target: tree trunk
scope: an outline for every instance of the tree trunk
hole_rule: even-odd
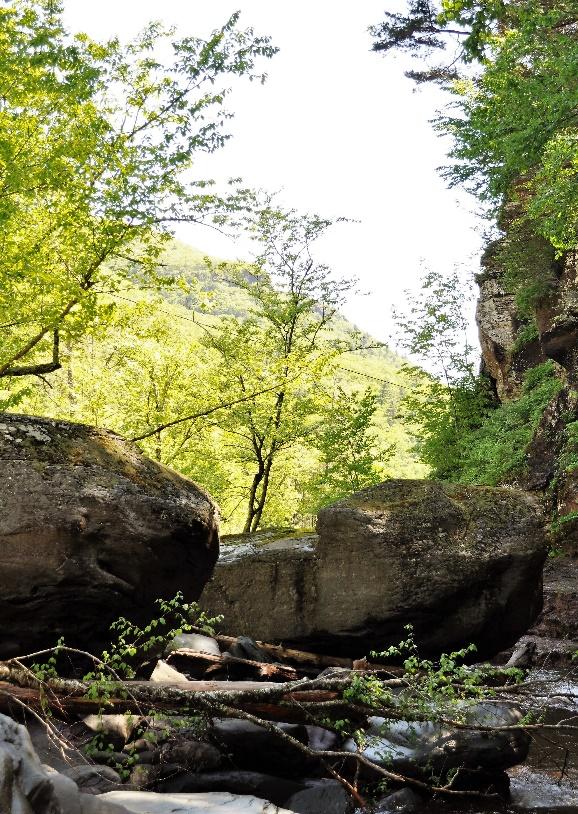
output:
[[[262,481],[262,486],[259,500],[252,517],[250,530],[252,533],[256,532],[259,526],[267,497],[270,476],[273,460],[274,450],[272,449],[265,465]]]
[[[256,531],[253,525],[253,520],[257,509],[256,505],[256,497],[258,488],[264,476],[264,468],[261,462],[259,464],[259,470],[254,475],[249,496],[247,514],[243,531],[246,534]]]

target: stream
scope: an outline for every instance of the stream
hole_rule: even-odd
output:
[[[432,814],[552,814],[578,814],[578,732],[564,732],[547,731],[534,733],[529,755],[525,763],[510,770],[511,788],[511,801],[505,804],[467,803],[461,802],[459,806],[442,802],[430,803],[425,809]],[[521,704],[519,697],[515,699],[525,711],[537,713],[539,722],[547,724],[565,723],[578,726],[578,666],[555,669],[538,669],[529,673],[526,683],[531,685],[531,692]]]

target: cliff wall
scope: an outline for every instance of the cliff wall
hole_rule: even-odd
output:
[[[482,353],[482,369],[490,378],[498,400],[502,403],[516,399],[520,394],[526,372],[548,360],[553,360],[563,385],[561,391],[548,405],[526,451],[526,465],[522,474],[516,477],[516,485],[541,494],[551,515],[554,538],[562,548],[578,554],[578,391],[578,317],[578,253],[572,252],[555,261],[543,258],[544,269],[532,269],[533,277],[548,281],[546,294],[536,299],[529,309],[527,297],[522,308],[523,292],[513,286],[504,262],[503,241],[496,241],[489,245],[482,258],[481,271],[477,278],[479,293],[476,315]]]

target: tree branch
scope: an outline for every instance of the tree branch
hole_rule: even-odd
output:
[[[57,328],[53,333],[53,344],[52,361],[48,362],[22,366],[15,366],[0,368],[0,377],[14,377],[31,375],[40,376],[53,372],[61,368],[62,366],[59,360],[59,333]]]
[[[276,384],[237,399],[215,405],[205,410],[164,423],[141,435],[130,438],[129,441],[136,442],[145,439],[153,435],[166,429],[188,421],[192,421],[211,414],[222,409],[227,409],[238,404],[252,400],[259,396],[277,390],[280,386],[278,382]]]

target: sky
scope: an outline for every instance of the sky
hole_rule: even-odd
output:
[[[178,35],[206,36],[240,8],[242,23],[270,36],[280,52],[266,65],[267,83],[237,83],[227,105],[236,116],[228,126],[233,136],[224,148],[198,164],[199,176],[221,179],[240,176],[251,186],[279,192],[280,201],[287,206],[329,217],[347,217],[358,222],[336,225],[319,246],[319,259],[333,267],[337,277],[358,277],[358,293],[351,295],[343,311],[349,319],[377,338],[395,346],[395,329],[391,316],[392,307],[403,308],[406,289],[416,289],[423,266],[443,271],[463,263],[465,274],[476,272],[485,223],[476,215],[477,203],[465,193],[447,189],[436,168],[444,163],[448,142],[435,134],[429,122],[446,100],[436,88],[416,89],[404,76],[400,58],[373,53],[367,27],[380,21],[385,8],[403,7],[403,0],[290,0],[113,0],[64,0],[65,19],[71,31],[84,31],[98,40],[116,35],[128,39],[152,19],[176,26]],[[211,230],[186,225],[178,230],[178,238],[208,253],[227,258],[239,258],[243,248]]]

